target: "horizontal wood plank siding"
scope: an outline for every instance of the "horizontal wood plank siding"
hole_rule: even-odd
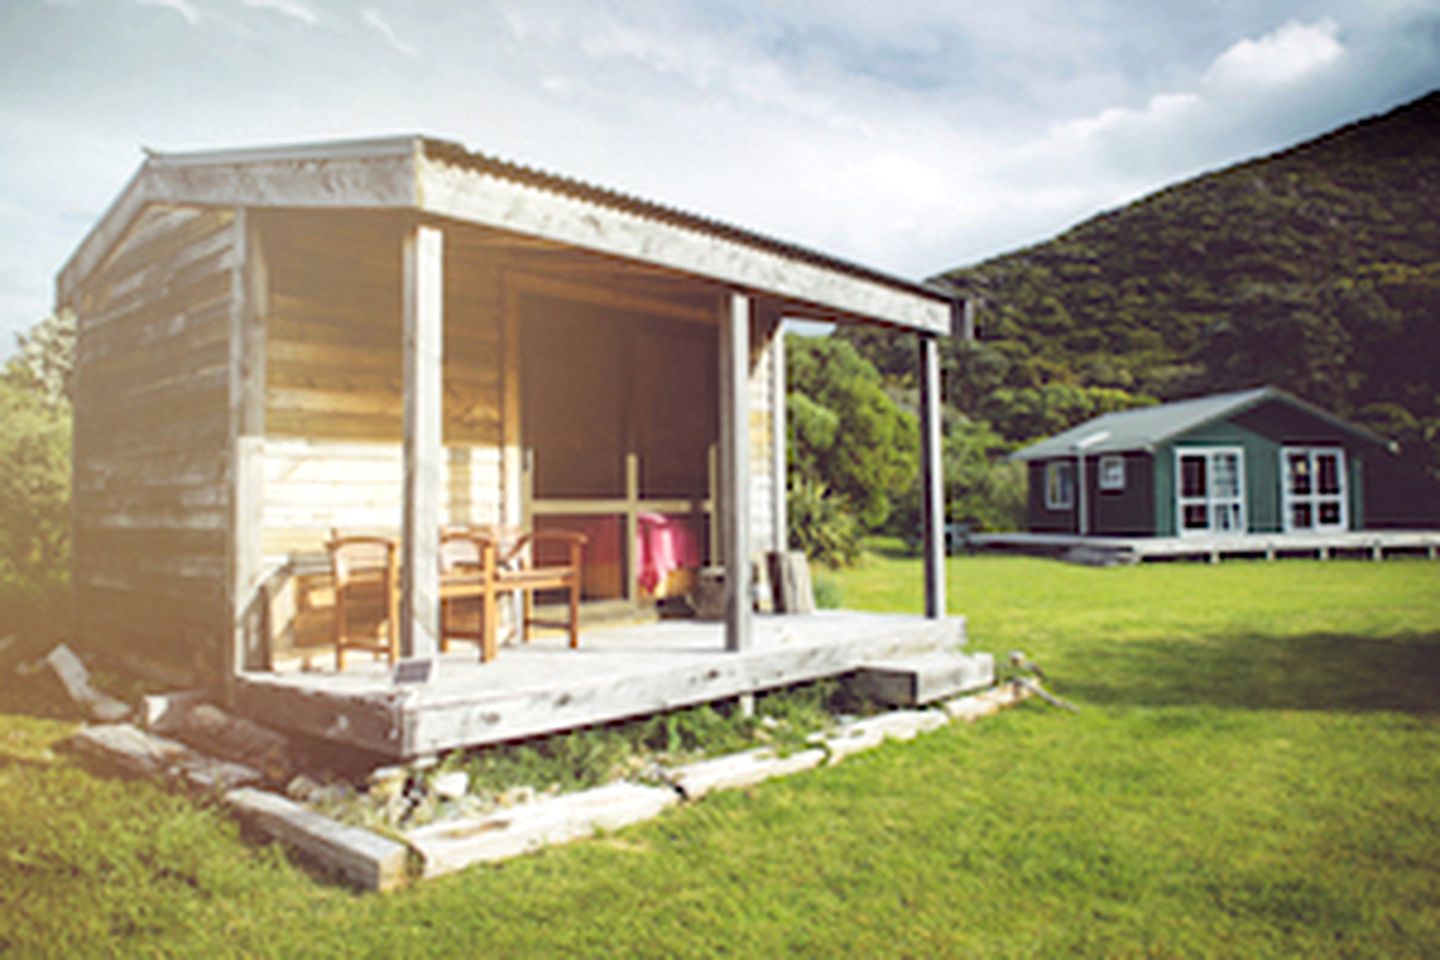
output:
[[[225,632],[226,470],[228,430],[228,325],[232,276],[238,262],[231,212],[158,205],[145,211],[77,298],[74,500],[74,578],[81,633],[95,643],[206,675],[212,673]]]
[[[275,558],[298,552],[321,552],[332,527],[348,531],[399,531],[403,472],[400,444],[268,439],[264,454],[264,553]],[[442,509],[448,523],[499,523],[499,447],[448,446],[444,463]]]

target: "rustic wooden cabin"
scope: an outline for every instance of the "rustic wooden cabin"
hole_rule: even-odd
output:
[[[590,634],[569,660],[534,662],[521,650],[442,690],[436,682],[401,691],[386,667],[287,674],[287,666],[322,666],[334,618],[325,546],[333,531],[387,533],[400,544],[399,639],[404,658],[434,659],[440,627],[436,542],[445,525],[559,526],[585,533],[584,610],[635,610],[685,586],[697,564],[724,566],[725,620],[699,648],[742,655],[793,641],[799,624],[757,626],[747,586],[755,556],[785,547],[783,322],[788,318],[875,324],[918,336],[928,483],[926,624],[942,617],[937,337],[951,333],[956,304],[936,290],[725,224],[491,158],[444,141],[411,137],[169,155],[152,153],[58,276],[58,301],[78,315],[75,420],[75,585],[81,632],[145,665],[225,687],[233,703],[276,722],[403,756],[737,693],[853,667],[862,654],[747,661],[747,670],[712,665],[629,694],[617,678],[588,712],[561,708],[584,697],[565,690],[523,723],[497,722],[475,692],[505,676],[508,691],[566,671],[597,677]],[[811,632],[887,643],[917,624],[874,626],[854,619]],[[409,724],[428,709],[451,717],[440,733]],[[657,562],[648,533],[670,532],[668,560]]]

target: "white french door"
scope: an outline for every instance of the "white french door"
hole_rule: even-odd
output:
[[[1241,534],[1246,531],[1244,464],[1243,450],[1238,447],[1197,448],[1176,449],[1176,524],[1178,533],[1182,536]]]
[[[1302,447],[1292,446],[1281,449],[1282,505],[1285,532],[1324,532],[1349,529],[1345,477],[1346,473],[1343,449],[1336,447]]]

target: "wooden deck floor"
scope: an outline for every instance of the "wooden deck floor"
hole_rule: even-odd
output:
[[[917,616],[825,611],[803,616],[756,616],[751,649],[739,654],[724,651],[722,624],[689,620],[584,629],[579,650],[568,649],[562,636],[540,637],[527,646],[502,647],[498,660],[481,665],[471,644],[459,644],[437,662],[436,675],[427,684],[397,686],[384,662],[355,659],[344,672],[246,673],[237,682],[238,709],[272,726],[318,736],[393,757],[410,757],[576,728],[846,673],[867,662],[958,647],[965,641],[964,618],[927,619]]]
[[[974,534],[967,541],[973,548],[1058,556],[1083,562],[1134,563],[1139,561],[1192,558],[1215,562],[1227,558],[1261,558],[1269,560],[1295,556],[1325,559],[1340,556],[1378,560],[1398,556],[1420,556],[1436,559],[1440,552],[1440,531],[1359,531],[1322,534],[1249,534],[1229,536],[1135,538],[1037,533]]]

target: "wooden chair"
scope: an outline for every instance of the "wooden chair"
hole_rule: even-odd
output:
[[[449,554],[450,573],[442,575],[441,592],[442,606],[452,607],[447,613],[453,615],[456,602],[476,598],[479,605],[479,625],[474,632],[459,627],[452,632],[450,624],[442,625],[441,650],[447,650],[449,637],[480,640],[482,662],[488,662],[496,657],[498,646],[496,638],[497,598],[502,594],[519,592],[523,598],[522,641],[529,643],[533,626],[548,626],[567,629],[571,649],[579,646],[579,604],[582,581],[582,551],[587,538],[582,534],[559,530],[535,531],[518,536],[511,544],[501,544],[499,535],[489,528],[442,536],[442,570]],[[564,620],[547,620],[535,616],[534,596],[537,591],[558,590],[567,593],[568,615]],[[535,558],[535,547],[549,542],[566,546],[567,562],[538,565]]]
[[[376,536],[342,535],[335,533],[327,544],[334,583],[334,638],[337,670],[344,670],[346,651],[352,649],[386,654],[391,665],[398,659],[398,598],[399,580],[398,549],[394,539]],[[369,634],[356,631],[357,613],[375,613],[384,618],[384,640],[377,638],[374,628]]]
[[[462,639],[480,644],[483,651],[484,629],[487,619],[484,607],[483,589],[470,590],[474,586],[483,587],[483,571],[489,563],[499,562],[486,557],[486,540],[473,534],[468,528],[442,530],[440,548],[441,610],[440,653],[448,652],[450,639]]]

